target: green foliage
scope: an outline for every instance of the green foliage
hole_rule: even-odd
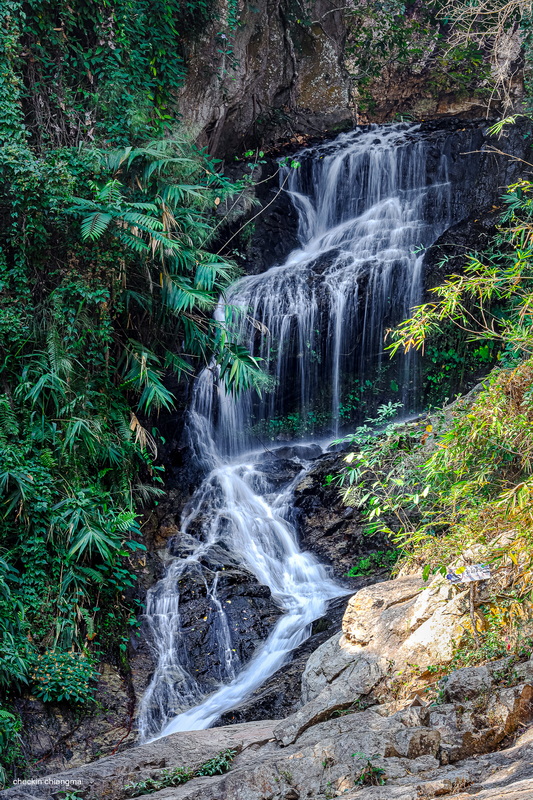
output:
[[[17,3],[18,43],[25,55],[16,65],[15,73],[19,86],[24,87],[20,92],[32,138],[40,145],[65,146],[88,140],[106,141],[118,144],[127,143],[132,137],[145,139],[164,130],[172,121],[173,95],[184,79],[183,46],[185,39],[193,40],[214,16],[215,6],[210,0],[114,0],[101,4],[78,0],[67,4],[54,0],[28,0]]]
[[[443,331],[432,338],[425,348],[422,364],[422,384],[424,403],[434,406],[439,405],[460,392],[467,382],[472,382],[472,377],[483,377],[496,362],[497,349],[492,341],[481,343],[470,341],[463,337],[461,331],[452,324],[443,325]]]
[[[379,407],[376,417],[369,419],[352,434],[341,441],[354,445],[355,449],[346,455],[344,460],[346,465],[338,475],[332,477],[331,483],[335,482],[341,489],[343,500],[349,505],[357,507],[365,520],[367,536],[378,532],[391,536],[397,544],[402,544],[401,532],[407,531],[412,532],[414,527],[411,517],[417,518],[420,505],[425,502],[430,489],[423,484],[417,469],[423,457],[425,443],[434,427],[423,419],[410,423],[386,422],[396,415],[402,404],[390,402]]]
[[[23,116],[21,102],[22,81],[17,72],[17,67],[20,62],[20,54],[21,46],[19,38],[20,34],[21,6],[20,0],[5,0],[0,11],[0,19],[2,23],[2,33],[0,37],[0,147],[8,144],[24,142],[26,135],[23,123]]]
[[[212,776],[226,773],[230,768],[237,751],[230,749],[226,749],[217,754],[216,756],[202,764],[195,774],[197,776]]]
[[[238,751],[231,749],[225,749],[196,769],[189,770],[182,767],[177,767],[171,770],[159,770],[157,778],[149,778],[145,780],[129,784],[125,788],[128,797],[138,797],[158,791],[165,788],[181,785],[196,777],[220,775],[228,772]]]
[[[141,148],[131,148],[99,154],[104,167],[115,175],[101,187],[91,181],[92,198],[77,198],[67,212],[81,218],[81,232],[84,240],[99,242],[111,252],[116,245],[123,251],[125,262],[121,280],[126,283],[123,301],[128,311],[135,305],[150,315],[153,327],[144,333],[145,341],[149,338],[150,346],[130,338],[122,355],[126,384],[141,391],[139,408],[146,411],[153,407],[171,408],[174,400],[161,381],[162,367],[169,367],[178,375],[194,372],[195,359],[215,357],[218,363],[220,375],[228,391],[247,388],[259,379],[259,365],[232,337],[229,325],[214,318],[213,313],[225,288],[235,275],[233,264],[205,249],[211,237],[211,227],[207,211],[242,187],[238,184],[232,184],[216,171],[216,162],[194,149],[186,140],[169,139],[150,143]],[[166,346],[166,339],[175,348],[175,341],[180,339],[185,357]],[[163,346],[161,355],[154,353],[153,342],[159,340]]]
[[[27,684],[31,649],[27,638],[28,628],[25,618],[25,608],[21,600],[11,589],[11,585],[17,585],[19,578],[19,573],[9,564],[0,557],[0,686],[5,694],[11,686],[21,689]]]
[[[502,370],[495,372],[489,384],[472,405],[457,404],[451,419],[438,415],[414,423],[389,425],[372,439],[370,433],[359,433],[359,449],[346,457],[347,465],[341,475],[333,478],[342,488],[345,503],[358,506],[368,522],[368,532],[386,533],[402,551],[402,564],[407,561],[424,567],[424,577],[443,568],[474,544],[482,544],[484,549],[478,556],[486,562],[499,562],[518,545],[533,560],[533,532],[530,508],[533,463],[532,414],[529,394],[532,383],[532,361],[528,360],[510,373]],[[514,530],[515,543],[502,549],[497,538],[506,530]],[[519,588],[525,598],[529,590],[527,581]]]
[[[64,652],[55,650],[43,653],[36,657],[31,675],[32,683],[32,692],[45,702],[58,702],[65,701],[77,705],[85,705],[94,701],[95,682],[97,677],[93,660],[85,654],[81,654],[70,651]]]
[[[355,752],[352,757],[364,762],[361,767],[360,772],[355,781],[355,786],[380,786],[385,784],[385,778],[386,772],[384,768],[377,765],[374,761],[382,757],[378,754],[368,756],[364,753],[360,752]]]
[[[372,2],[346,10],[348,33],[346,50],[353,73],[359,101],[359,108],[364,112],[374,109],[381,79],[387,75],[392,65],[398,72],[407,74],[415,68],[417,76],[422,72],[424,76],[424,84],[436,96],[443,92],[487,93],[486,83],[490,75],[489,65],[484,57],[483,49],[473,40],[449,46],[451,29],[450,19],[443,19],[442,2],[421,5],[411,0],[391,0],[387,2]]]
[[[160,438],[149,417],[175,409],[186,380],[205,364],[216,370],[230,393],[262,382],[259,366],[233,334],[231,308],[224,319],[223,293],[236,274],[234,264],[212,252],[213,233],[224,221],[216,212],[222,201],[229,207],[251,182],[230,183],[220,172],[220,166],[178,129],[173,98],[184,77],[183,48],[213,20],[216,6],[209,0],[111,0],[96,5],[85,0],[5,0],[0,11],[0,363],[0,688],[8,700],[27,689],[47,702],[66,702],[79,707],[90,705],[96,689],[96,660],[104,657],[126,670],[129,638],[138,628],[139,601],[133,598],[137,570],[142,566],[144,549],[138,519],[141,506],[161,493],[163,467],[156,462]],[[0,738],[0,758],[10,772],[11,749]],[[18,742],[7,710],[3,718],[15,750]],[[237,5],[230,2],[227,24],[236,26]]]
[[[366,556],[360,557],[350,569],[347,574],[347,577],[357,577],[371,574],[379,570],[386,569],[390,571],[400,556],[400,552],[396,550],[379,550]]]
[[[236,272],[233,264],[210,251],[216,206],[244,189],[219,173],[219,164],[182,134],[147,141],[142,147],[129,144],[164,127],[170,94],[182,73],[174,26],[187,15],[191,26],[199,26],[198,7],[211,14],[207,4],[163,2],[157,4],[120,0],[94,9],[81,0],[67,7],[52,0],[24,3],[11,0],[3,8],[0,120],[0,258],[0,684],[4,698],[13,697],[27,687],[47,702],[90,703],[95,687],[94,660],[102,656],[127,669],[125,656],[139,606],[132,591],[144,547],[138,520],[139,507],[161,493],[162,468],[157,462],[158,435],[147,417],[174,408],[177,399],[168,387],[170,375],[177,387],[205,363],[218,370],[228,391],[237,391],[261,380],[258,364],[234,337],[231,325],[214,312]],[[126,143],[112,150],[112,142]]]
[[[21,740],[20,735],[22,724],[20,718],[15,714],[0,705],[0,789],[4,788],[13,775],[16,769],[20,764],[22,760]]]
[[[173,407],[175,399],[164,383],[169,371],[179,378],[193,373],[198,365],[214,359],[229,392],[250,385],[259,374],[258,365],[232,336],[230,325],[213,318],[214,309],[234,273],[233,266],[207,249],[211,233],[209,214],[216,200],[239,189],[216,172],[216,164],[185,140],[169,139],[114,151],[87,149],[54,151],[38,157],[24,144],[4,148],[0,160],[0,204],[5,222],[0,230],[0,339],[2,355],[0,369],[0,502],[2,509],[0,544],[6,552],[5,590],[0,601],[6,606],[1,681],[20,687],[26,678],[32,648],[23,633],[31,623],[33,647],[83,648],[85,640],[98,642],[101,600],[116,606],[116,617],[126,629],[132,617],[128,601],[124,601],[141,536],[134,505],[157,494],[161,468],[155,462],[158,444],[136,415]],[[123,647],[124,628],[116,640]]]

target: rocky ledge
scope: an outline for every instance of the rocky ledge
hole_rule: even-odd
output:
[[[450,800],[460,800],[472,796],[481,800],[529,800],[533,795],[533,728],[527,729],[513,742],[510,738],[531,719],[531,699],[533,695],[533,660],[516,667],[516,686],[501,685],[506,663],[501,661],[487,667],[465,668],[450,675],[442,703],[428,707],[418,697],[392,712],[393,703],[378,704],[373,708],[322,721],[297,734],[292,744],[284,745],[286,726],[272,721],[241,724],[213,730],[177,734],[69,772],[57,774],[36,785],[15,787],[0,793],[5,800],[29,800],[60,797],[58,787],[77,789],[81,798],[121,800],[130,796],[127,786],[162,774],[162,770],[180,767],[192,770],[227,747],[237,751],[231,771],[224,775],[196,778],[183,785],[160,790],[148,795],[155,800],[292,800],[307,798],[323,800],[341,796],[346,800],[416,800],[446,796]],[[375,773],[383,774],[384,786],[356,786],[363,768],[369,761]],[[511,742],[508,748],[490,753],[503,741]]]
[[[58,800],[68,787],[84,800],[123,800],[143,793],[131,785],[159,779],[177,768],[193,772],[222,751],[232,749],[235,756],[229,773],[207,777],[196,777],[183,784],[150,792],[152,800],[331,800],[337,796],[349,800],[417,800],[444,797],[454,800],[531,800],[533,792],[533,657],[519,663],[513,655],[484,665],[445,672],[453,657],[454,642],[477,611],[469,606],[468,589],[448,584],[440,575],[424,586],[419,577],[410,575],[361,589],[350,599],[341,630],[310,656],[302,680],[300,708],[281,721],[248,722],[204,731],[179,733],[28,785],[20,785],[0,793],[5,800]],[[494,578],[500,589],[506,585],[506,564]],[[476,603],[483,603],[484,591],[480,591]]]

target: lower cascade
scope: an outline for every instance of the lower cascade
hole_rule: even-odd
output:
[[[193,497],[182,521],[182,530],[185,535],[199,515],[205,516],[201,540],[197,539],[193,552],[184,558],[173,558],[163,579],[150,591],[146,612],[158,656],[158,664],[150,685],[143,698],[139,721],[141,735],[144,740],[180,731],[206,729],[223,713],[236,707],[253,691],[282,666],[290,653],[310,635],[312,622],[323,615],[329,600],[347,592],[328,578],[326,569],[311,554],[299,550],[295,529],[290,520],[292,483],[281,493],[274,492],[250,453],[248,459],[220,460],[209,473]],[[228,623],[224,609],[217,599],[217,576],[201,564],[202,557],[217,543],[223,543],[256,577],[259,582],[269,587],[274,600],[285,612],[249,663],[243,667],[234,657]],[[213,611],[211,623],[213,645],[219,650],[212,659],[220,664],[221,689],[206,698],[188,668],[180,626],[178,581],[183,572],[192,568],[201,569],[208,586]]]
[[[341,409],[350,381],[361,381],[382,363],[384,329],[399,322],[421,298],[423,251],[459,218],[446,152],[418,133],[419,126],[391,125],[344,133],[334,141],[299,153],[300,169],[281,168],[280,178],[298,214],[300,249],[290,254],[285,264],[239,280],[229,292],[228,304],[242,311],[234,317],[243,342],[262,360],[275,385],[261,396],[251,391],[236,399],[225,394],[212,371],[206,368],[196,379],[187,427],[191,448],[207,475],[184,510],[179,538],[187,543],[187,551],[169,555],[166,574],[148,593],[145,617],[157,664],[139,709],[138,726],[142,742],[179,731],[207,729],[225,712],[236,708],[286,662],[291,652],[310,636],[312,622],[324,615],[329,601],[349,592],[329,577],[327,568],[299,547],[291,502],[293,490],[308,464],[305,446],[299,449],[302,472],[282,487],[271,480],[264,464],[260,422],[292,412],[307,417],[328,419],[319,432],[332,438],[342,426]],[[234,650],[226,612],[216,593],[219,576],[206,562],[211,550],[221,546],[269,589],[283,613],[249,662],[242,665]],[[219,688],[210,694],[194,676],[188,658],[185,635],[180,622],[180,578],[191,571],[200,575],[209,597],[211,638]],[[394,375],[407,411],[416,408],[416,362],[405,358],[396,364]],[[310,459],[320,450],[308,448]]]

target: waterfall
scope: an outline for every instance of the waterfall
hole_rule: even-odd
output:
[[[383,356],[385,330],[402,320],[421,299],[423,249],[432,244],[452,223],[452,187],[448,177],[448,157],[429,139],[417,134],[418,126],[391,125],[344,133],[332,142],[298,153],[299,169],[283,166],[280,177],[298,214],[300,249],[292,252],[285,263],[262,274],[244,277],[233,285],[227,296],[228,305],[248,311],[230,316],[241,341],[266,365],[277,385],[261,397],[248,392],[236,404],[218,396],[216,440],[221,452],[233,454],[261,443],[263,436],[256,423],[298,414],[305,432],[338,434],[343,401],[351,389],[373,385],[381,367],[389,372],[407,412],[415,410],[417,383],[415,359],[408,358],[399,367]]]
[[[201,537],[191,536],[195,544],[192,553],[183,558],[173,557],[164,576],[148,593],[146,616],[156,652],[157,666],[141,704],[139,722],[141,740],[146,740],[178,731],[205,729],[225,712],[234,708],[284,664],[290,653],[310,636],[312,621],[324,615],[329,600],[346,594],[346,590],[330,579],[325,568],[309,553],[300,551],[295,530],[290,518],[292,491],[299,475],[280,492],[276,491],[257,462],[259,454],[252,453],[230,460],[215,455],[208,474],[186,508],[181,523],[182,536],[187,536],[201,518]],[[222,542],[260,582],[270,588],[274,600],[284,612],[263,644],[244,668],[235,662],[227,618],[216,594],[217,575],[210,577],[211,570],[202,564],[203,556]],[[210,622],[213,644],[217,651],[212,662],[219,664],[220,689],[207,697],[190,671],[179,614],[179,579],[191,569],[201,572],[206,581],[211,580],[209,595],[216,610]],[[214,457],[215,450],[208,419],[200,413],[205,399],[206,372],[199,379],[189,420],[189,433],[193,445]]]
[[[347,592],[330,578],[325,567],[299,547],[291,513],[291,497],[299,475],[278,491],[261,465],[259,423],[293,413],[310,420],[323,418],[322,430],[333,434],[339,429],[342,405],[353,381],[364,387],[382,362],[385,328],[398,322],[421,297],[422,248],[432,244],[453,221],[453,200],[446,156],[414,126],[394,125],[351,131],[331,142],[300,152],[298,170],[282,165],[279,177],[298,213],[300,249],[290,254],[286,262],[262,274],[244,277],[233,285],[227,295],[228,318],[252,353],[262,359],[275,384],[261,396],[249,391],[236,399],[227,395],[208,368],[197,378],[187,424],[191,450],[207,474],[183,513],[180,536],[191,542],[187,555],[170,555],[165,577],[148,592],[146,616],[157,663],[154,675],[140,705],[139,724],[141,739],[146,740],[178,731],[204,729],[239,704],[285,663],[291,651],[309,637],[312,622],[324,614],[330,600]],[[235,656],[225,611],[217,598],[218,574],[205,565],[205,555],[221,544],[266,587],[283,613],[249,663],[242,665]],[[202,577],[210,600],[210,623],[219,688],[208,695],[191,672],[180,617],[180,578],[197,572]],[[406,359],[395,367],[394,379],[405,404],[416,402],[416,364]],[[302,458],[301,472],[309,466]]]

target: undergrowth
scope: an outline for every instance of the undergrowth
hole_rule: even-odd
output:
[[[238,751],[231,749],[225,749],[195,769],[187,769],[182,767],[160,770],[156,777],[129,784],[124,787],[128,797],[133,798],[143,796],[167,788],[181,785],[196,777],[221,775],[228,772]]]
[[[476,393],[404,425],[390,421],[396,412],[394,408],[381,407],[379,415],[345,440],[352,445],[341,474],[335,477],[346,504],[358,507],[366,522],[366,533],[387,534],[402,553],[394,569],[396,574],[422,573],[424,579],[453,567],[484,563],[491,567],[490,599],[476,611],[476,628],[457,642],[458,664],[467,663],[466,652],[474,661],[495,658],[519,646],[533,613],[533,335],[530,320],[533,303],[533,252],[530,247],[533,234],[532,183],[524,181],[511,187],[504,199],[507,209],[491,248],[483,257],[469,256],[464,274],[450,276],[443,285],[433,289],[436,299],[415,309],[411,318],[400,325],[390,351],[424,348],[427,339],[439,334],[443,325],[454,324],[478,341],[496,346],[499,366],[493,369]]]
[[[401,554],[396,550],[390,550],[384,551],[380,550],[359,558],[347,573],[347,577],[357,577],[371,574],[376,571],[384,569],[391,570],[396,563]]]

